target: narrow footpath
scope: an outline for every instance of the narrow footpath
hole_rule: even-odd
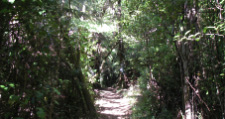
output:
[[[97,108],[97,110],[100,116],[99,118],[102,119],[130,119],[131,117],[132,111],[132,107],[136,102],[138,97],[140,97],[139,88],[136,87],[138,86],[132,86],[128,89],[123,89],[119,91],[116,91],[116,89],[110,88],[108,88],[104,90],[98,90],[98,97],[95,104]]]

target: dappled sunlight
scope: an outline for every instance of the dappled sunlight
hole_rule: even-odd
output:
[[[225,42],[224,38],[225,30],[225,0],[110,0],[0,0],[0,106],[0,119],[106,119],[225,119]]]
[[[100,113],[100,117],[102,118],[117,119],[125,118],[129,118],[132,112],[131,110],[132,106],[136,103],[137,100],[136,95],[140,95],[139,94],[135,94],[133,90],[134,89],[133,86],[131,90],[131,88],[129,89],[118,91],[116,94],[116,91],[110,90],[109,89],[105,90],[100,90],[99,93],[100,93],[99,96],[100,96],[96,101],[95,105],[100,108],[98,108],[98,112]]]
[[[114,23],[110,24],[100,24],[102,25],[94,24],[90,24],[90,28],[89,31],[94,32],[112,32],[116,31],[116,24]]]

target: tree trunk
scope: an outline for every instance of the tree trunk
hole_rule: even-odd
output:
[[[190,101],[191,97],[189,82],[190,78],[189,76],[188,57],[189,53],[188,50],[189,50],[187,46],[189,45],[188,42],[180,41],[182,42],[177,41],[176,43],[177,51],[179,55],[180,60],[181,58],[180,68],[182,69],[181,72],[181,79],[183,83],[182,85],[183,101],[183,112],[185,119],[192,119],[193,117],[192,113],[193,114],[191,109],[192,105]]]
[[[88,90],[87,87],[85,80],[85,79],[81,70],[80,63],[80,50],[78,47],[75,53],[74,59],[76,59],[74,64],[75,64],[75,69],[77,70],[75,75],[75,79],[72,80],[78,80],[79,84],[77,84],[82,86],[80,86],[80,90],[82,94],[83,95],[81,95],[84,100],[83,100],[86,105],[85,108],[86,106],[88,110],[87,110],[89,115],[93,117],[91,118],[97,118],[95,106],[94,108],[94,104],[91,98],[91,95],[90,95]]]
[[[118,24],[118,41],[119,39],[118,44],[119,42],[118,54],[120,62],[120,69],[119,69],[120,71],[119,76],[119,80],[118,85],[123,87],[127,87],[126,81],[125,80],[126,76],[124,72],[124,48],[123,39],[121,35],[122,27],[121,23],[119,23]],[[118,0],[117,19],[119,22],[121,21],[122,11],[121,13],[122,9],[121,4],[121,0]]]
[[[184,77],[183,92],[183,98],[185,117],[187,119],[193,119],[192,116],[192,112],[191,108],[192,106],[190,102],[191,97],[190,92],[190,88],[188,82],[190,78],[189,78],[188,63],[187,61],[183,60],[183,69]]]

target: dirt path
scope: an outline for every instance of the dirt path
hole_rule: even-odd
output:
[[[131,111],[132,106],[136,103],[137,97],[139,97],[139,94],[136,92],[135,94],[133,89],[137,90],[133,87],[129,89],[124,89],[116,92],[116,90],[111,88],[109,88],[105,90],[98,90],[99,96],[99,97],[96,101],[96,103],[95,103],[98,108],[98,112],[100,115],[100,119],[130,119],[131,117],[132,109]]]

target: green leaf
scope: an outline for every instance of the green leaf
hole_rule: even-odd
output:
[[[61,94],[59,90],[55,88],[53,88],[53,91],[58,95],[60,95]]]
[[[43,109],[44,108],[37,108],[38,110],[37,114],[40,119],[44,119],[45,117],[45,113]]]
[[[9,86],[13,88],[15,88],[15,85],[12,83],[10,83]]]
[[[201,33],[197,32],[194,36],[196,37],[201,35]]]
[[[194,39],[198,42],[199,40],[200,42],[200,38],[199,38]]]
[[[16,100],[20,97],[15,95],[14,95],[10,95],[9,99],[14,100]]]
[[[47,11],[43,10],[38,12],[40,13],[39,14],[41,15]]]
[[[9,1],[12,5],[15,1],[16,0],[8,0],[8,3]]]
[[[8,87],[5,87],[4,90],[7,91],[8,89]]]
[[[10,95],[9,100],[9,102],[8,103],[12,105],[13,104],[19,100],[19,96],[14,95]]]
[[[6,12],[10,11],[5,8],[1,10],[0,13],[8,13]]]
[[[174,38],[175,38],[175,39],[180,37],[180,33],[179,33],[177,34],[176,34]]]
[[[60,83],[63,83],[63,80],[62,79],[58,79]]]
[[[4,85],[0,85],[0,88],[4,89],[6,87]]]
[[[37,90],[36,95],[37,99],[39,99],[43,98],[44,94],[42,92],[38,91]]]
[[[216,27],[214,26],[209,26],[205,28],[209,29],[216,29]]]
[[[203,29],[203,33],[206,33],[207,32],[207,28],[206,27]]]
[[[185,36],[189,34],[191,31],[192,30],[188,30],[185,34]]]
[[[33,65],[36,66],[37,64],[37,62],[33,62]]]
[[[4,86],[5,85],[0,85],[0,89],[1,88],[6,91],[8,90],[8,87]]]
[[[59,105],[59,102],[55,100],[54,103],[58,105]]]
[[[225,74],[223,73],[222,73],[219,75],[223,77]]]

